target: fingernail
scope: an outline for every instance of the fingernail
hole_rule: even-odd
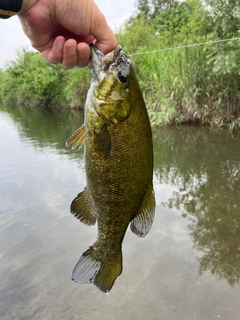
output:
[[[68,47],[67,46],[68,53],[72,55],[76,53],[76,47],[74,44],[72,47],[72,45]]]

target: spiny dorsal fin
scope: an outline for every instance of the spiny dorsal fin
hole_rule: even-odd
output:
[[[151,184],[148,189],[143,200],[141,207],[135,218],[132,221],[130,227],[131,231],[140,237],[145,237],[146,235],[150,230],[154,219],[155,209],[155,197],[152,184]]]
[[[79,149],[84,145],[85,141],[85,125],[83,124],[80,128],[76,130],[66,142],[66,146],[72,145],[72,147],[73,149],[77,147],[79,147]]]
[[[87,225],[94,225],[96,221],[96,218],[93,212],[87,197],[86,190],[86,189],[82,192],[72,201],[70,209],[72,214],[74,214],[74,216],[82,222]]]

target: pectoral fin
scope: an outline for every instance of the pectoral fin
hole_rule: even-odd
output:
[[[86,189],[82,192],[72,201],[70,209],[72,214],[74,214],[74,216],[82,222],[87,225],[94,225],[96,221],[96,218],[93,212],[87,196]]]
[[[67,141],[66,144],[67,146],[72,145],[72,147],[73,149],[77,147],[81,148],[84,145],[85,141],[85,125],[83,124],[80,128],[75,131]]]
[[[155,209],[155,197],[152,184],[151,184],[148,189],[143,200],[141,207],[138,213],[134,219],[132,221],[130,227],[131,231],[140,237],[145,237],[146,235],[150,230],[154,219]]]

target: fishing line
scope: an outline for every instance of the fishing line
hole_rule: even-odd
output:
[[[185,48],[198,46],[203,45],[209,45],[224,42],[238,40],[240,40],[240,37],[234,37],[236,38],[224,39],[218,40],[206,42],[197,43],[193,44],[179,46],[175,47],[165,48],[162,49],[149,51],[132,54],[130,55],[131,57],[139,55],[148,54],[152,53],[168,51],[177,49],[181,49]]]

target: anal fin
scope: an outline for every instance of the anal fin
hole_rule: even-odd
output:
[[[83,124],[80,128],[76,130],[66,142],[66,146],[72,145],[72,147],[73,149],[77,147],[81,148],[84,145],[85,141],[85,125]]]
[[[144,198],[140,209],[136,216],[132,221],[130,225],[130,228],[133,233],[140,237],[145,237],[148,232],[150,231],[154,218],[155,210],[155,197],[153,188],[152,183],[148,188]]]
[[[83,192],[79,193],[77,197],[72,201],[70,208],[72,214],[74,214],[74,216],[82,222],[87,225],[94,225],[96,221],[96,218],[93,212],[87,196],[86,189]]]

